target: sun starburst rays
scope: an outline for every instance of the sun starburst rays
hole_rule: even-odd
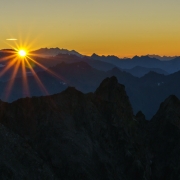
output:
[[[26,70],[25,66],[26,56],[22,62],[22,72],[23,86],[24,95],[30,96],[28,95],[30,95],[29,90],[29,88],[28,83]]]
[[[48,68],[39,63],[30,57],[27,57],[38,66],[50,74],[56,77],[57,78],[62,80],[64,81],[66,80],[62,77],[61,77],[54,72],[52,71]]]
[[[12,74],[9,82],[8,83],[7,88],[5,90],[5,100],[7,100],[10,93],[14,84],[16,76],[18,72],[18,70],[20,66],[20,61],[17,61],[16,66],[15,66]]]
[[[47,95],[49,94],[45,87],[44,86],[40,79],[36,73],[27,59],[25,59],[30,69],[38,84],[42,91]]]
[[[33,51],[30,49],[30,45],[27,44],[23,45],[22,42],[19,43],[15,42],[15,47],[11,45],[10,46],[12,49],[7,50],[7,57],[6,55],[2,58],[0,58],[1,63],[5,62],[6,65],[2,69],[0,72],[0,77],[2,77],[6,72],[11,71],[10,79],[6,82],[7,86],[4,89],[4,96],[7,101],[12,91],[13,87],[15,87],[16,82],[17,78],[15,77],[20,76],[22,80],[22,92],[23,97],[28,96],[30,96],[31,93],[29,87],[32,85],[27,81],[32,78],[26,74],[31,72],[31,76],[35,78],[34,79],[38,85],[40,89],[45,95],[49,95],[49,94],[46,88],[42,82],[38,74],[34,68],[35,67],[39,67],[44,70],[44,71],[61,80],[63,80],[63,78],[58,75],[54,72],[40,63],[41,62],[36,61],[36,55],[31,53]]]
[[[0,72],[0,77],[6,73],[16,62],[18,60],[16,58],[14,59],[6,65],[4,69]]]

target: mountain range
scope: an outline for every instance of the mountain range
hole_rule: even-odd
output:
[[[8,70],[5,75],[0,78],[0,141],[1,145],[0,152],[0,179],[60,179],[65,180],[69,179],[104,180],[118,179],[129,180],[135,179],[142,180],[172,180],[180,178],[180,156],[179,152],[180,126],[180,85],[179,81],[180,77],[180,71],[175,72],[175,64],[178,68],[179,59],[177,58],[170,61],[161,61],[155,58],[151,58],[147,56],[141,57],[135,57],[131,59],[121,60],[114,56],[102,56],[94,55],[90,57],[86,56],[78,56],[69,52],[47,55],[42,56],[41,51],[32,52],[32,58],[42,65],[43,69],[34,64],[33,68],[37,76],[34,76],[27,67],[26,69],[27,77],[27,83],[25,86],[24,77],[20,68],[16,77],[12,77],[13,67]],[[14,52],[10,50],[0,51],[1,66],[0,73],[10,64],[12,60],[10,56]]]
[[[180,98],[180,86],[179,82],[180,74],[179,72],[168,75],[159,74],[152,71],[140,78],[134,76],[130,74],[115,67],[111,70],[107,71],[98,70],[92,67],[87,63],[83,61],[79,62],[73,63],[67,63],[63,62],[52,67],[47,71],[40,71],[36,73],[44,87],[38,83],[36,78],[31,74],[27,77],[29,92],[24,89],[23,82],[23,77],[18,77],[9,81],[1,82],[0,91],[1,96],[0,97],[2,100],[11,102],[20,98],[28,96],[30,97],[35,96],[39,96],[57,93],[62,91],[69,86],[74,86],[79,90],[85,93],[94,92],[97,87],[102,80],[107,77],[116,76],[119,83],[124,84],[131,103],[135,114],[140,110],[144,113],[147,119],[151,119],[157,110],[160,103],[167,97],[172,94],[173,94]],[[9,89],[9,83],[14,82],[13,88]],[[55,74],[49,74],[49,70]]]
[[[60,179],[65,180],[69,179],[94,180],[111,180],[115,179],[130,180],[152,180],[171,180],[178,179],[180,174],[179,148],[180,130],[180,100],[174,95],[170,96],[160,105],[159,109],[151,121],[146,121],[145,117],[141,111],[134,115],[133,114],[132,108],[125,90],[125,86],[118,83],[118,80],[113,76],[102,81],[94,93],[90,93],[84,94],[72,87],[69,87],[62,92],[50,96],[26,98],[20,99],[11,103],[0,101],[0,141],[1,145],[0,152],[0,179],[49,179]]]
[[[90,57],[93,59],[94,59],[105,62],[111,63],[118,67],[118,68],[125,69],[131,69],[137,66],[148,68],[158,68],[163,70],[167,72],[167,73],[171,73],[176,72],[180,70],[180,57],[177,57],[169,61],[162,61],[153,57],[149,57],[147,54],[147,56],[143,56],[139,57],[140,56],[134,56],[133,58],[129,58],[125,59],[126,58],[121,59],[115,56],[99,56],[96,54],[94,54]]]
[[[167,61],[172,60],[180,56],[166,56],[152,55],[148,55],[149,57],[158,59],[163,61]]]
[[[150,58],[146,56],[142,57],[134,57],[133,59],[125,60],[121,60],[114,56],[108,56],[108,57],[93,55],[93,57],[84,56],[80,57],[69,53],[67,54],[59,54],[55,56],[50,56],[44,57],[33,54],[32,58],[45,67],[43,69],[34,64],[33,68],[42,84],[40,84],[27,67],[26,69],[27,75],[28,86],[26,89],[24,85],[21,68],[18,70],[16,78],[12,78],[13,70],[13,66],[2,76],[0,78],[0,98],[4,101],[12,102],[13,101],[23,97],[42,96],[49,95],[63,91],[69,86],[73,86],[84,93],[94,92],[102,80],[107,77],[116,76],[119,83],[124,84],[131,103],[133,108],[133,112],[136,113],[140,110],[144,113],[147,119],[151,119],[157,110],[160,103],[167,97],[172,94],[173,94],[180,98],[179,71],[174,73],[168,73],[162,68],[164,65],[160,68],[149,68],[138,66],[138,62],[141,64],[152,64],[153,62],[163,63],[169,63],[170,61],[166,62],[158,60],[154,58]],[[0,74],[11,61],[10,55],[14,52],[11,50],[2,50],[0,53],[1,64],[3,65],[0,69]],[[120,68],[114,64],[122,63],[128,64],[128,63],[136,65],[133,69],[123,69],[121,65]],[[171,64],[176,63],[178,69],[179,60],[177,58],[171,61]],[[11,88],[10,84],[14,84]],[[38,49],[36,52],[40,52]],[[50,70],[53,73],[49,73]],[[101,59],[94,58],[96,57]]]
[[[83,57],[83,55],[82,55],[76,51],[74,50],[69,51],[69,50],[61,48],[63,49],[61,49],[57,47],[55,48],[41,48],[37,50],[31,52],[31,53],[40,56],[38,55],[42,56],[46,56],[44,57],[49,56],[57,56],[58,54],[62,54],[75,55],[79,57]]]

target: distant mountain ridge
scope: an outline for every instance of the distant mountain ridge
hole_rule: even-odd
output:
[[[63,49],[63,48],[61,49],[57,47],[55,48],[42,48],[31,52],[32,54],[46,56],[55,56],[59,54],[62,54],[75,55],[79,57],[83,57],[83,55],[82,55],[76,51],[75,50],[71,50]]]
[[[180,98],[180,71],[177,70],[180,68],[180,58],[178,57],[170,61],[161,61],[155,58],[151,58],[147,56],[140,57],[136,56],[132,59],[120,59],[115,56],[99,56],[94,53],[93,58],[85,56],[81,57],[71,54],[59,54],[52,57],[51,56],[45,57],[34,56],[33,58],[39,63],[43,65],[46,69],[40,70],[35,64],[33,68],[40,80],[47,90],[49,94],[52,94],[63,91],[68,86],[73,86],[84,93],[93,92],[102,80],[107,77],[116,76],[119,82],[125,85],[127,93],[132,104],[134,112],[137,113],[140,109],[144,113],[147,119],[150,119],[157,109],[160,103],[169,95],[173,94]],[[30,94],[24,92],[23,85],[22,70],[20,68],[15,79],[13,79],[14,85],[12,89],[8,89],[8,84],[11,84],[12,76],[14,69],[13,65],[2,78],[0,76],[0,97],[2,100],[11,102],[19,98],[29,96],[39,96],[46,95],[39,86],[29,69],[27,67],[27,78]],[[3,67],[0,67],[0,74],[8,65],[8,61],[10,64],[12,59],[5,60],[7,55],[11,55],[13,50],[0,50],[0,58]],[[148,66],[156,64],[163,69],[146,68],[141,66]],[[46,71],[48,68],[62,78],[59,79]],[[167,67],[172,72],[177,71],[176,73],[172,73],[168,75],[164,72]],[[134,67],[126,72],[127,68],[124,71],[123,67]],[[9,92],[9,99],[6,99],[7,92]],[[138,77],[135,77],[134,69]],[[138,63],[142,65],[137,67]]]
[[[77,89],[85,93],[94,92],[98,85],[103,79],[107,77],[116,76],[119,83],[125,85],[127,93],[130,99],[134,112],[135,114],[140,110],[144,113],[147,119],[150,119],[157,110],[160,103],[167,97],[172,94],[173,94],[180,98],[180,71],[169,75],[158,74],[158,73],[151,71],[142,77],[136,77],[127,72],[115,67],[108,71],[104,71],[94,68],[86,62],[82,61],[72,63],[62,62],[48,69],[57,75],[49,74],[48,71],[41,71],[37,72],[37,75],[48,92],[49,95],[54,94],[62,91],[69,86],[73,86]],[[29,96],[38,96],[47,95],[39,86],[34,77],[29,75],[27,78],[29,89],[30,94],[26,93],[23,88],[23,77],[18,77],[14,79],[14,85],[12,89],[8,89],[8,85],[11,81],[4,82],[0,82],[0,98],[4,101],[11,102],[19,98]],[[7,100],[6,98],[7,92],[10,92]]]
[[[147,68],[158,68],[163,70],[167,72],[168,73],[172,73],[176,72],[180,70],[180,57],[177,57],[172,60],[168,61],[163,61],[153,57],[152,58],[147,55],[145,56],[135,56],[131,59],[129,58],[125,59],[121,59],[115,56],[99,56],[96,54],[94,54],[90,57],[93,59],[101,61],[106,62],[113,64],[119,68],[124,69],[131,69],[137,66],[139,66]]]
[[[62,49],[58,47],[54,48],[49,48],[45,47],[47,48],[42,48],[32,51],[32,53],[39,54],[47,56],[55,56],[59,54],[64,54],[75,55],[80,57],[87,56],[87,55],[80,54],[80,53],[74,50],[70,50],[62,48]],[[125,57],[121,58],[120,58],[117,56],[113,55],[109,55],[105,56],[106,55],[99,56],[98,54],[94,53],[89,57],[95,58],[93,59],[102,58],[110,58],[116,60],[114,59],[119,60],[124,60],[133,59],[135,57],[143,57],[147,56],[151,58],[155,58],[162,61],[167,61],[172,60],[176,58],[180,57],[180,56],[162,56],[154,54],[149,54],[140,56],[136,56],[136,54],[134,57],[130,58]],[[9,51],[10,52],[15,50],[11,49],[2,49],[1,51],[0,49],[0,53],[2,52],[4,53]]]
[[[77,63],[77,61],[79,61],[84,60],[92,66],[101,70],[110,70],[107,65],[112,68],[116,66],[117,67],[121,69],[131,69],[137,67],[137,66],[145,68],[161,69],[162,71],[166,71],[162,73],[166,75],[166,72],[170,74],[176,72],[180,70],[180,57],[176,56],[172,57],[163,56],[164,60],[163,60],[159,58],[161,57],[157,55],[135,56],[132,58],[120,58],[116,56],[112,55],[104,56],[105,55],[100,56],[96,54],[95,53],[90,56],[83,55],[78,52],[74,50],[61,49],[57,47],[55,48],[43,48],[30,52],[30,55],[35,56],[33,57],[38,59],[42,58],[46,58],[45,62],[47,62],[49,68],[50,67],[62,62],[63,58],[66,60],[66,55],[68,58],[68,62],[70,59],[72,63],[75,58]],[[12,51],[8,50],[0,50],[0,61],[5,56],[12,53]],[[170,60],[166,60],[164,59],[171,58],[173,58]],[[44,63],[44,59],[40,62]],[[108,63],[108,64],[104,64],[102,63]],[[93,64],[97,65],[93,66]]]
[[[159,74],[162,74],[167,75],[169,74],[165,71],[159,68],[149,68],[138,66],[135,67],[131,69],[121,69],[124,71],[128,72],[134,76],[138,77],[142,77],[143,76],[151,71],[155,72]]]
[[[152,55],[148,55],[149,57],[158,59],[163,61],[167,61],[172,60],[180,56],[166,56]]]

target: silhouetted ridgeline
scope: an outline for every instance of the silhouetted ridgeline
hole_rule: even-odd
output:
[[[145,56],[140,56],[142,57],[136,56],[134,56],[131,60],[130,58],[120,59],[118,57],[114,56],[99,56],[95,54],[94,54],[90,57],[93,59],[94,59],[108,63],[110,63],[118,67],[118,68],[125,69],[131,69],[138,66],[146,68],[156,69],[157,68],[163,70],[168,73],[172,73],[176,72],[180,70],[180,57],[174,57],[174,59],[167,61],[163,61],[158,59],[154,57],[149,57],[149,55]]]
[[[63,91],[69,86],[73,86],[84,93],[90,92],[94,92],[102,80],[107,77],[116,76],[119,83],[125,85],[127,93],[133,108],[134,114],[141,110],[145,115],[147,119],[151,119],[157,110],[161,102],[170,95],[173,94],[180,98],[180,74],[178,70],[180,61],[179,57],[175,57],[173,60],[167,61],[161,61],[155,58],[150,58],[149,56],[135,57],[131,59],[120,59],[114,56],[99,56],[94,54],[90,57],[84,56],[79,54],[75,51],[69,51],[64,49],[54,48],[49,49],[43,48],[32,53],[35,60],[40,63],[46,68],[50,68],[50,70],[56,73],[60,78],[54,76],[36,65],[32,66],[45,87],[48,93],[46,93],[33,76],[29,69],[27,67],[27,71],[29,90],[29,94],[24,87],[21,68],[17,71],[17,76],[13,81],[12,76],[14,69],[13,65],[4,75],[0,77],[0,88],[0,98],[4,101],[11,102],[20,98],[28,96],[30,97],[35,96],[49,95]],[[0,60],[2,60],[0,64],[0,73],[6,68],[11,59],[4,61],[2,57],[6,58],[7,54],[11,55],[13,51],[2,50],[0,53]],[[13,89],[8,89],[8,84],[14,81]],[[175,71],[177,72],[167,75]],[[40,56],[43,54],[44,52],[44,56]],[[124,69],[125,67],[130,69]]]
[[[69,86],[74,86],[78,90],[84,92],[82,93],[94,92],[103,79],[107,77],[116,76],[119,83],[125,85],[126,91],[128,95],[133,108],[133,112],[136,113],[141,110],[149,121],[156,112],[161,102],[167,97],[173,94],[180,98],[180,71],[169,75],[165,75],[156,73],[152,71],[140,78],[134,76],[127,72],[123,71],[116,67],[107,72],[95,69],[85,62],[81,61],[82,62],[68,63],[63,62],[49,69],[60,77],[58,78],[46,71],[36,72],[39,78],[49,94],[53,94],[58,93],[64,90]],[[0,98],[4,101],[11,102],[20,98],[28,96],[37,96],[48,95],[43,90],[36,80],[32,75],[33,74],[28,74],[27,80],[29,87],[29,93],[25,91],[22,77],[18,77],[14,79],[14,85],[12,89],[8,89],[8,85],[11,81],[4,82],[0,82]]]
[[[117,79],[114,77],[104,79],[100,85],[94,93],[84,94],[71,86],[62,92],[54,95],[41,97],[36,97],[20,99],[12,103],[0,102],[0,141],[1,145],[0,152],[0,179],[52,179],[103,180],[119,179],[128,180],[145,180],[162,180],[166,179],[171,180],[178,179],[180,175],[180,154],[179,150],[180,144],[180,101],[175,96],[171,96],[162,103],[157,113],[151,121],[146,121],[144,115],[140,111],[135,117],[123,84],[119,84]]]

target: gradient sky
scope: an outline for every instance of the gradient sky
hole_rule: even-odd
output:
[[[13,46],[14,41],[5,41],[9,38],[17,38],[17,43],[19,43],[20,39],[24,42],[31,44],[32,48],[35,49],[42,47],[54,47],[65,48],[70,50],[74,49],[83,54],[91,55],[93,53],[108,55],[116,55],[120,57],[129,56],[150,54],[169,55],[167,56],[180,55],[179,47],[180,47],[180,0],[92,0],[88,1],[82,0],[1,0],[0,9],[0,48],[8,48],[7,42],[8,43]]]

